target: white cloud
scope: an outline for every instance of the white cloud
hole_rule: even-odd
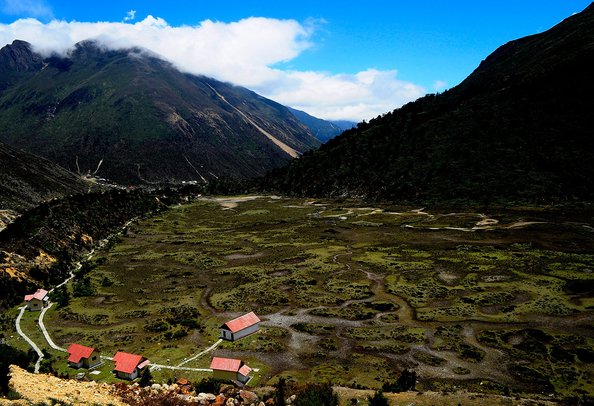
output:
[[[433,85],[433,89],[436,91],[440,91],[445,89],[447,86],[447,82],[439,80],[436,80]]]
[[[49,19],[53,18],[53,13],[51,7],[43,0],[0,0],[0,9],[4,14]]]
[[[129,10],[131,11],[127,12],[127,16],[124,19],[124,21],[134,20],[135,18],[136,10]]]
[[[55,20],[45,24],[33,19],[20,19],[11,24],[0,24],[0,47],[17,39],[28,41],[39,51],[47,55],[56,52],[63,54],[76,43],[89,38],[97,38],[107,46],[117,48],[135,45],[144,47],[163,56],[184,71],[208,76],[247,87],[278,102],[300,109],[320,118],[358,120],[368,119],[393,109],[424,94],[424,89],[419,86],[396,79],[397,72],[371,69],[352,75],[320,72],[286,71],[270,67],[280,62],[290,61],[314,46],[311,38],[317,28],[316,20],[308,20],[303,25],[296,21],[253,17],[230,23],[225,23],[206,20],[196,26],[171,27],[163,19],[150,16],[136,23],[116,22],[70,22]],[[130,10],[127,17],[134,18],[135,12]]]
[[[397,71],[379,71],[372,68],[354,75],[333,75],[329,73],[317,72],[286,72],[286,77],[292,81],[294,85],[280,86],[268,92],[271,98],[279,102],[307,112],[317,117],[336,120],[343,119],[357,120],[368,119],[391,110],[423,95],[425,91],[422,87],[414,84],[396,79]]]

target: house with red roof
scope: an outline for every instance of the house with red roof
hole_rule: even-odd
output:
[[[218,380],[233,381],[238,381],[245,384],[250,380],[250,373],[252,369],[243,363],[243,361],[236,359],[232,359],[213,357],[210,368],[213,370],[213,378]]]
[[[260,320],[253,311],[238,318],[232,320],[222,325],[220,328],[221,333],[220,338],[231,341],[235,341],[259,331],[259,324]]]
[[[83,367],[88,369],[100,364],[101,362],[100,352],[92,348],[84,346],[74,343],[73,343],[68,347],[67,353],[69,354],[68,363],[71,368],[78,369]]]
[[[49,299],[48,295],[48,291],[43,289],[39,289],[33,294],[27,295],[23,298],[26,302],[26,306],[27,310],[32,311],[39,311],[48,305]]]
[[[118,378],[132,380],[136,379],[139,376],[143,369],[149,365],[150,361],[142,356],[118,351],[113,358],[115,365],[114,370]]]

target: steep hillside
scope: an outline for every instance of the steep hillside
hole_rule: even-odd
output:
[[[76,175],[54,164],[47,160],[25,152],[0,142],[0,210],[22,210],[31,208],[43,201],[70,194],[85,193],[92,190],[98,191],[100,187],[87,181]]]
[[[330,139],[339,134],[343,132],[343,129],[339,126],[331,122],[312,116],[305,112],[295,109],[289,107],[289,110],[303,123],[309,128],[317,139],[323,142],[326,142]]]
[[[581,13],[572,16],[546,32],[510,42],[494,52],[460,85],[441,94],[427,96],[345,132],[320,148],[267,177],[267,186],[289,193],[317,196],[334,195],[347,195],[381,199],[460,203],[515,202],[547,202],[594,199],[594,142],[591,118],[594,109],[592,71],[594,67],[594,4]]]
[[[0,50],[0,140],[44,157],[74,172],[85,174],[89,172],[123,183],[144,183],[189,180],[206,181],[222,176],[243,178],[262,175],[268,170],[284,164],[309,149],[318,147],[320,143],[307,128],[284,107],[243,88],[232,86],[212,79],[182,73],[167,62],[141,49],[109,50],[92,41],[77,44],[67,58],[53,57],[44,59],[32,52],[29,43],[16,41]]]
[[[24,213],[0,232],[0,291],[5,293],[0,298],[0,308],[7,308],[21,301],[25,294],[42,286],[48,288],[64,280],[70,270],[70,265],[85,253],[98,246],[97,242],[106,238],[133,218],[164,210],[169,199],[164,196],[164,191],[153,195],[137,191],[124,191],[115,189],[104,193],[79,194],[44,202]]]

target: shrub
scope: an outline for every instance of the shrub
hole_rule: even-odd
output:
[[[76,282],[73,283],[73,296],[76,297],[80,297],[93,295],[94,291],[94,290],[93,286],[89,277],[84,277],[82,281]]]
[[[207,378],[195,383],[194,386],[196,393],[203,393],[218,394],[220,391],[221,383],[216,380],[212,378]]]
[[[414,371],[410,371],[406,368],[401,374],[397,381],[397,383],[402,389],[402,391],[407,391],[415,388],[416,382],[416,372]]]
[[[63,285],[58,288],[55,289],[51,296],[52,301],[57,303],[57,308],[62,308],[68,306],[70,302],[70,294],[67,289],[66,286],[67,285]]]
[[[382,391],[385,392],[397,393],[402,392],[402,389],[400,385],[396,382],[390,383],[392,382],[385,382],[382,386]]]
[[[286,406],[286,383],[285,379],[281,377],[278,382],[278,383],[274,385],[275,387],[273,394],[274,405],[277,406]]]
[[[382,390],[380,390],[375,392],[373,396],[368,396],[367,399],[369,406],[389,406],[389,402],[387,398],[384,394]]]
[[[338,395],[334,393],[332,386],[329,383],[319,384],[310,383],[301,388],[297,393],[293,404],[296,406],[338,406]]]
[[[151,372],[150,373],[150,368],[146,367],[141,374],[141,377],[139,383],[140,387],[145,387],[150,385],[152,381],[153,378]]]

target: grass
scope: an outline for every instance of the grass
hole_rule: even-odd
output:
[[[98,254],[93,261],[97,265],[89,275],[97,293],[92,296],[74,299],[66,309],[50,309],[45,320],[55,341],[63,347],[73,342],[94,346],[111,355],[119,349],[142,354],[156,363],[176,365],[217,341],[220,325],[242,313],[254,310],[263,320],[261,332],[235,343],[224,342],[216,351],[187,365],[206,368],[212,355],[239,357],[261,369],[252,385],[271,385],[281,376],[297,381],[326,381],[354,387],[378,388],[412,362],[430,366],[441,360],[448,373],[427,372],[418,375],[424,389],[475,388],[477,375],[509,376],[512,381],[485,383],[491,392],[505,384],[522,391],[541,391],[551,387],[561,396],[583,392],[594,395],[594,349],[594,336],[590,316],[594,306],[594,236],[558,221],[553,228],[531,226],[508,229],[502,227],[533,215],[516,209],[498,217],[497,209],[490,209],[486,216],[500,219],[500,225],[489,231],[459,231],[448,227],[471,228],[482,218],[471,212],[453,215],[425,209],[428,214],[411,213],[409,207],[386,208],[373,212],[360,202],[323,199],[327,209],[320,217],[311,215],[321,209],[298,199],[260,199],[242,202],[227,211],[214,202],[201,201],[177,207],[163,214],[134,224],[115,246]],[[535,386],[518,378],[516,359],[522,360],[536,377],[546,377]],[[522,329],[526,322],[537,325],[554,339],[528,337]],[[570,324],[584,341],[574,342],[565,332]],[[173,376],[171,370],[153,372],[155,379],[166,380]],[[34,320],[26,319],[23,326],[37,339]],[[553,221],[557,214],[538,211],[539,221]],[[201,379],[205,374],[189,372],[186,379]],[[64,354],[56,353],[54,366],[62,365]],[[428,348],[424,351],[410,352],[412,346]],[[96,379],[111,379],[104,370]],[[10,343],[26,349],[17,339]],[[332,215],[347,216],[342,220]]]

